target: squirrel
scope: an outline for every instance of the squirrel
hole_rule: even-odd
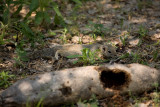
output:
[[[111,57],[116,55],[116,51],[115,47],[111,46],[113,45],[105,44],[105,45],[103,44],[95,43],[93,44],[82,44],[84,45],[78,44],[64,45],[56,46],[52,48],[47,48],[42,50],[38,50],[32,53],[29,53],[28,56],[30,59],[46,58],[53,58],[57,60],[59,60],[59,56],[65,57],[75,55],[82,55],[81,49],[82,51],[85,48],[87,48],[91,50],[92,51],[100,50],[101,56],[104,57]]]
[[[59,57],[59,56],[68,57],[66,56],[78,55],[82,55],[81,49],[82,50],[84,50],[82,49],[87,48],[91,50],[92,51],[100,50],[101,55],[99,56],[106,57],[111,57],[116,55],[116,51],[114,47],[111,45],[105,45],[99,44],[95,43],[97,44],[78,45],[80,44],[72,45],[70,45],[62,47],[62,49],[56,51],[55,56],[55,57],[58,61]]]

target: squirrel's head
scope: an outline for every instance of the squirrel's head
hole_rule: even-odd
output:
[[[111,45],[104,45],[100,47],[100,49],[103,55],[103,57],[115,57],[117,53],[116,52],[116,48]]]

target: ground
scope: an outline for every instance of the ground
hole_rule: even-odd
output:
[[[107,63],[111,61],[122,64],[139,63],[144,64],[157,69],[160,69],[160,6],[160,0],[126,0],[100,0],[96,1],[88,1],[84,3],[81,7],[76,8],[74,4],[70,3],[60,8],[65,18],[65,22],[69,25],[66,31],[63,29],[53,29],[49,26],[50,30],[46,30],[44,41],[45,41],[43,46],[37,43],[36,48],[32,49],[26,46],[25,49],[28,52],[34,51],[45,48],[50,48],[56,45],[61,44],[87,44],[99,41],[102,41],[113,45],[117,50],[117,55],[116,59],[110,59]],[[16,58],[15,47],[12,43],[8,43],[8,44],[0,46],[0,71],[7,71],[11,74],[16,75],[16,79],[12,81],[12,82],[30,75],[34,75],[40,73],[62,69],[67,68],[78,67],[83,65],[76,65],[68,63],[66,59],[61,59],[54,62],[50,59],[41,59],[32,60],[18,64],[17,63],[14,58]],[[133,95],[128,95],[124,96],[116,95],[114,97],[105,99],[99,100],[101,106],[106,107],[116,105],[119,107],[132,106],[147,106],[152,107],[160,105],[159,93],[158,95],[159,86],[156,91],[156,89],[137,96]],[[53,35],[52,33],[56,33]],[[72,10],[70,9],[75,8]],[[0,89],[3,90],[4,88]],[[30,44],[27,45],[30,46]]]

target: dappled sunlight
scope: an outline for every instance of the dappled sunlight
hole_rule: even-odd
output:
[[[33,88],[32,83],[31,83],[28,81],[23,81],[17,86],[18,90],[20,90],[22,94],[26,95],[30,94],[31,90],[33,90]]]
[[[38,76],[37,81],[38,83],[43,84],[47,83],[52,80],[53,76],[52,78],[53,74],[52,76],[51,73],[46,73],[43,75]]]
[[[143,16],[141,17],[133,17],[130,21],[130,23],[139,24],[147,23],[147,18],[144,18]]]
[[[20,15],[24,18],[29,12],[30,11],[29,7],[25,5],[24,7],[23,5],[21,12],[20,10]],[[35,18],[36,14],[37,13],[33,12],[30,17],[33,18]]]

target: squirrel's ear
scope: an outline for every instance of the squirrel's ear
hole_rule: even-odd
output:
[[[103,53],[104,49],[103,51],[103,46],[101,46],[99,47],[100,51],[102,51]]]

